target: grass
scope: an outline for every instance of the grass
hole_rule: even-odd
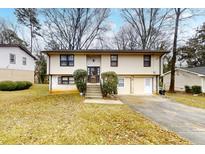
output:
[[[189,144],[189,142],[181,138],[174,133],[160,128],[160,127],[141,115],[133,111],[126,105],[113,105],[91,104],[83,104],[83,98],[76,94],[49,94],[48,91],[47,85],[34,85],[28,90],[9,92],[0,92],[0,144]]]
[[[195,107],[205,109],[205,96],[193,96],[192,94],[180,93],[166,93],[166,96],[172,100],[174,100],[175,101],[186,105]]]

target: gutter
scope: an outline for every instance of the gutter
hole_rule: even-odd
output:
[[[48,55],[48,63],[49,61],[48,67],[49,65],[48,70],[48,75],[50,75],[50,55]]]

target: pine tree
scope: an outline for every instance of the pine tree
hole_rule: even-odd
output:
[[[184,46],[178,49],[179,51],[180,58],[179,59],[181,62],[182,60],[185,61],[188,65],[188,67],[192,67],[205,66],[205,22],[197,31],[196,29],[196,33],[194,37],[189,39]]]
[[[40,24],[38,18],[37,20],[38,12],[37,14],[37,9],[33,8],[17,8],[19,9],[15,9],[15,14],[17,18],[17,21],[21,24],[25,25],[25,26],[30,28],[30,33],[31,41],[30,39],[31,53],[33,49],[33,38],[37,35],[41,36],[40,35],[38,32],[40,29]]]

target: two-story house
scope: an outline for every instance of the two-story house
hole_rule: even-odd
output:
[[[33,83],[34,82],[34,78],[35,60],[36,58],[32,55],[30,51],[20,45],[12,44],[0,44],[0,81],[10,80],[11,81],[29,81]]]
[[[102,72],[113,71],[117,73],[119,82],[118,87],[118,94],[149,95],[158,92],[159,78],[162,68],[161,58],[166,52],[162,51],[140,50],[62,50],[58,51],[42,51],[48,56],[47,61],[47,72],[49,76],[49,89],[51,92],[58,91],[66,91],[64,90],[77,91],[72,74],[77,69],[82,69],[87,70],[88,74],[88,83],[94,83],[98,84],[100,82],[101,74]]]

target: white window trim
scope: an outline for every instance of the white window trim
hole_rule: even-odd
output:
[[[58,85],[74,85],[75,83],[74,84],[74,80],[73,76],[58,76]],[[62,77],[64,77],[68,78],[68,83],[62,83]],[[73,78],[73,83],[70,83],[70,78]],[[61,81],[60,82],[59,84],[59,77]]]
[[[125,83],[124,80],[124,78],[119,78],[118,81],[118,87],[119,87],[123,88]],[[120,80],[124,82],[120,83]],[[124,85],[119,85],[122,84]]]

